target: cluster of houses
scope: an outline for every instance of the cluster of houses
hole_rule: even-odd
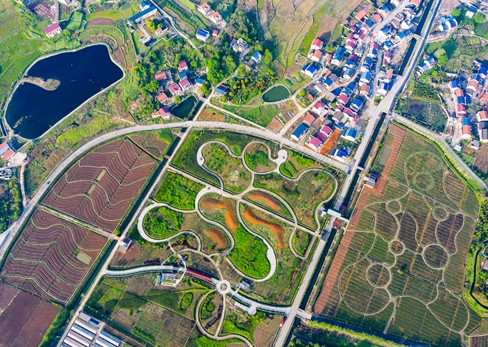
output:
[[[226,21],[225,21],[220,13],[213,10],[212,9],[210,5],[206,2],[197,7],[197,10],[206,18],[218,27],[222,29],[223,28],[227,25]]]
[[[169,107],[174,103],[174,97],[191,93],[193,89],[194,85],[191,81],[191,74],[186,61],[180,61],[178,64],[178,70],[177,75],[178,79],[178,83],[173,80],[173,76],[169,70],[155,72],[154,78],[159,82],[159,93],[156,97],[159,102],[163,105],[159,110],[155,110],[152,114],[152,118],[161,117],[166,120],[170,120],[172,117]],[[200,86],[204,84],[206,80],[200,77],[196,79],[196,86]]]
[[[478,123],[477,125],[480,142],[488,142],[488,106],[485,105],[488,103],[488,93],[483,92],[486,76],[487,78],[488,71],[487,67],[483,65],[480,65],[478,72],[473,74],[468,80],[465,92],[462,88],[462,84],[457,80],[453,80],[449,83],[449,87],[454,103],[457,118],[462,118],[461,131],[460,140],[468,140],[472,138],[472,126],[467,109],[472,99],[478,99],[479,105],[483,106],[483,109],[478,112],[476,116]]]

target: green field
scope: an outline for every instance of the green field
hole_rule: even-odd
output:
[[[165,175],[161,184],[154,196],[155,201],[159,202],[166,203],[178,209],[191,210],[195,209],[195,198],[199,191],[205,187],[203,185],[171,171],[168,171]]]
[[[343,240],[338,252],[346,252],[344,260],[335,260],[331,267],[335,270],[328,274],[325,283],[333,284],[332,290],[323,292],[317,300],[314,310],[324,316],[379,332],[387,331],[391,336],[437,346],[456,346],[461,344],[461,332],[468,334],[481,323],[481,319],[464,301],[461,295],[464,288],[464,265],[471,241],[479,206],[476,195],[447,165],[442,153],[430,142],[407,130],[404,135],[396,128],[395,133],[389,133],[385,140],[394,150],[399,149],[385,187],[374,189],[375,195],[370,195],[371,189],[363,191],[349,225],[347,240]]]

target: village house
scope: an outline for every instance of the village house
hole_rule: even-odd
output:
[[[62,30],[58,23],[55,23],[49,26],[45,29],[44,30],[45,33],[48,38],[51,38],[61,33],[62,31]]]
[[[291,136],[292,139],[298,142],[299,142],[302,137],[304,136],[308,129],[308,128],[305,124],[301,123],[293,132]]]
[[[210,33],[206,30],[202,29],[198,29],[195,36],[196,36],[196,38],[204,42],[207,41],[210,36]]]
[[[165,120],[169,120],[172,116],[170,112],[166,107],[162,107],[161,109],[156,111],[152,113],[152,118],[155,118],[160,117]]]

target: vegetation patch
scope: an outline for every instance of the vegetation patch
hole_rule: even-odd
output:
[[[195,209],[195,200],[199,191],[204,188],[204,185],[171,171],[168,171],[165,176],[159,188],[154,197],[154,199],[158,202],[166,203],[176,208],[186,210],[191,210]]]

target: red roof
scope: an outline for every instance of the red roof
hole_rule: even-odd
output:
[[[7,142],[2,142],[4,143],[0,144],[0,150],[1,150],[8,146]]]
[[[58,29],[60,29],[60,27],[58,23],[55,23],[49,26],[45,29],[44,30],[46,34],[48,34]]]
[[[471,135],[472,131],[471,126],[467,125],[463,125],[463,135],[467,134],[470,135]]]
[[[178,64],[180,68],[187,67],[187,63],[184,61],[179,62]]]
[[[344,107],[343,113],[349,116],[353,113],[351,109],[346,107],[345,109]]]
[[[178,91],[180,90],[180,88],[178,84],[175,83],[168,88],[170,92],[174,94]]]
[[[381,15],[377,14],[376,14],[371,18],[377,22],[383,21],[382,20],[382,19]]]
[[[387,74],[387,77],[385,78],[390,79],[394,76],[393,75],[394,70],[392,69],[390,69]]]
[[[304,118],[303,122],[309,124],[307,125],[311,125],[315,120],[315,117],[311,114],[309,112],[305,118]]]
[[[487,120],[488,118],[488,112],[487,112],[483,110],[484,111],[480,111],[478,114],[480,120]]]
[[[458,113],[462,112],[465,113],[465,106],[462,104],[458,104],[457,107],[457,111]]]
[[[358,21],[362,21],[361,20],[367,13],[367,11],[363,9],[364,10],[362,10],[355,15],[355,17]]]
[[[420,4],[421,0],[410,0],[410,2],[408,3],[414,4],[418,7]]]
[[[345,103],[349,100],[348,99],[347,95],[343,94],[341,96],[340,94],[339,100],[344,103]]]
[[[476,88],[478,86],[478,82],[476,80],[472,80],[469,84],[468,87],[471,87]]]
[[[317,49],[313,55],[313,57],[318,58],[316,59],[320,59],[322,56],[323,55],[321,51],[318,50]]]
[[[331,128],[327,126],[323,126],[321,130],[319,131],[327,135],[328,137],[332,131],[332,129]]]
[[[306,96],[307,98],[310,102],[313,101],[313,96],[309,93],[307,93]]]
[[[463,90],[462,90],[458,88],[455,93],[456,93],[456,96],[464,96],[464,94]]]
[[[319,101],[318,101],[314,104],[314,108],[317,109],[321,107],[325,107],[325,105]]]
[[[483,104],[488,102],[488,94],[486,93],[480,98],[480,102],[483,103]]]
[[[161,102],[168,98],[166,94],[164,93],[162,93],[158,95],[157,98],[160,102]]]
[[[159,71],[161,72],[156,72],[155,75],[155,79],[158,80],[166,79],[167,77],[166,72],[164,71]]]
[[[183,87],[187,85],[189,85],[189,80],[188,82],[187,78],[184,78],[184,79],[179,82],[181,83],[179,83],[181,87]]]
[[[312,45],[312,46],[316,46],[320,47],[323,43],[321,40],[316,38],[316,39],[313,40]]]
[[[6,160],[14,154],[14,151],[13,150],[9,148],[7,151],[2,154],[3,158]]]

